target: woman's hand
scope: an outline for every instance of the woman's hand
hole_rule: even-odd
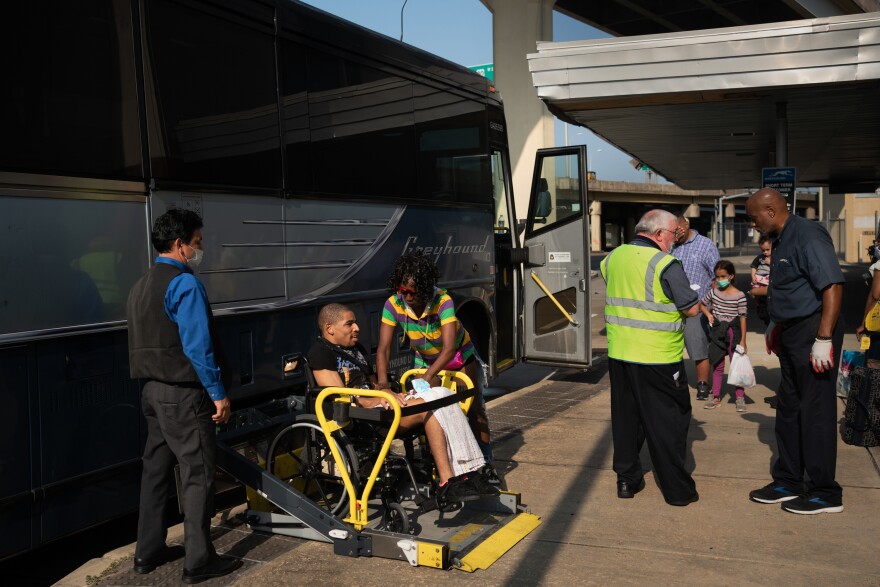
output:
[[[743,339],[740,344],[740,345],[743,349],[743,354],[747,354],[748,352],[748,348],[745,339]]]
[[[355,400],[358,406],[366,408],[381,408],[387,410],[392,408],[391,403],[386,398],[382,397],[377,398],[371,397],[359,397]],[[406,400],[402,394],[393,394],[395,401],[403,407],[407,405]]]
[[[864,323],[863,323],[857,327],[855,332],[856,332],[857,339],[860,339],[864,334],[866,330]]]

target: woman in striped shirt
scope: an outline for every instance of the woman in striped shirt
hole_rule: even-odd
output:
[[[710,323],[709,352],[710,365],[714,365],[713,376],[713,399],[703,407],[707,409],[715,409],[721,402],[721,390],[724,371],[725,355],[732,358],[738,342],[743,354],[747,352],[746,337],[746,325],[747,303],[745,294],[734,286],[735,270],[731,262],[722,259],[716,263],[714,270],[715,276],[714,285],[705,295],[701,301],[701,310]],[[736,386],[736,412],[745,412],[744,388]]]
[[[376,360],[379,387],[388,388],[388,366],[395,327],[400,324],[415,354],[414,368],[426,368],[426,373],[419,377],[430,381],[432,386],[440,384],[437,375],[441,370],[463,370],[477,386],[478,391],[468,415],[471,426],[487,461],[491,464],[490,431],[484,403],[479,390],[478,368],[474,346],[467,331],[456,316],[454,304],[447,291],[436,287],[439,271],[434,263],[422,253],[405,253],[396,261],[388,281],[388,288],[392,293],[385,303],[382,314]],[[491,468],[489,481],[495,483],[497,476]]]

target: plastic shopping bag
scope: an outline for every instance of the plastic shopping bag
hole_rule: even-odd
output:
[[[752,387],[756,384],[754,371],[748,355],[738,351],[743,347],[738,347],[738,350],[733,355],[731,359],[727,383],[731,385],[745,388]]]
[[[837,396],[845,398],[849,396],[852,370],[856,367],[865,365],[865,352],[858,350],[842,350],[840,359],[836,390]]]

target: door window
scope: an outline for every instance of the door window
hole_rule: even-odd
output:
[[[502,155],[500,151],[493,150],[491,156],[492,178],[492,184],[494,207],[494,226],[496,234],[502,234],[510,232],[511,221],[507,204],[507,193]]]
[[[529,216],[528,232],[543,231],[565,222],[582,214],[580,199],[580,174],[577,153],[544,157],[541,161],[540,174],[537,178]]]

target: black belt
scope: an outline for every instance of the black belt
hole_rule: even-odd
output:
[[[780,327],[787,328],[793,326],[813,317],[817,315],[821,315],[821,310],[812,314],[800,317],[794,318],[781,322],[777,323]]]

